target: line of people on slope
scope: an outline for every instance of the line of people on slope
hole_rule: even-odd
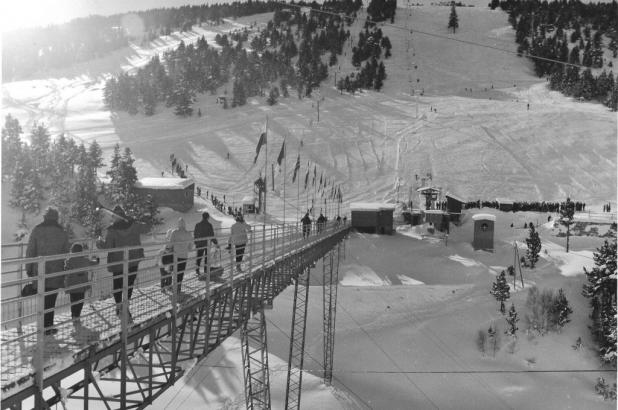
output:
[[[307,238],[311,233],[312,225],[312,221],[308,210],[305,215],[301,218],[302,230],[303,238]],[[316,231],[318,234],[322,232],[328,220],[321,212],[319,216],[315,222],[316,227]],[[338,215],[336,219],[336,224],[338,225],[342,223],[342,218]],[[343,217],[343,223],[346,223],[347,217]]]
[[[99,263],[98,257],[91,259],[84,255],[77,255],[64,258],[46,260],[43,275],[49,275],[65,271],[71,271],[66,274],[45,278],[44,312],[44,326],[46,335],[56,334],[58,330],[54,326],[55,306],[59,289],[64,288],[69,295],[71,303],[71,313],[74,327],[78,330],[81,325],[80,317],[86,293],[91,287],[89,277],[92,266]],[[209,240],[218,247],[213,228],[209,221],[209,213],[204,213],[193,234],[187,231],[184,219],[179,218],[176,228],[168,231],[166,248],[169,252],[162,252],[161,259],[172,257],[171,261],[172,269],[166,268],[164,276],[162,269],[161,288],[168,289],[172,281],[169,272],[173,272],[173,259],[176,258],[177,284],[179,293],[189,253],[195,245],[196,253],[196,272],[199,276],[202,260],[205,273],[207,264],[206,244]],[[116,205],[112,214],[114,220],[107,230],[105,239],[99,237],[96,242],[98,249],[128,248],[127,275],[128,281],[127,300],[131,299],[140,260],[144,259],[144,251],[141,245],[140,235],[148,231],[149,227],[128,217],[122,207]],[[43,221],[34,228],[30,236],[25,257],[30,258],[71,253],[77,254],[84,251],[82,243],[75,243],[70,247],[68,234],[58,222],[59,215],[57,210],[50,207],[44,212]],[[107,270],[113,274],[113,294],[116,305],[116,315],[120,315],[123,296],[124,250],[108,251],[107,260]],[[235,248],[236,267],[240,271],[250,228],[244,221],[243,216],[237,216],[228,240],[228,249]],[[37,294],[37,281],[25,286],[22,290],[22,296],[31,296]],[[28,263],[25,271],[30,278],[38,275],[38,263]],[[166,265],[160,260],[161,267]],[[129,312],[129,321],[133,320]]]

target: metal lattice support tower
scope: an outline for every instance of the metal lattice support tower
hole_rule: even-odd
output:
[[[324,380],[325,384],[330,385],[332,381],[332,377],[334,354],[335,328],[338,281],[338,273],[340,253],[340,243],[337,247],[336,262],[334,251],[329,252],[327,261],[326,255],[323,259],[323,312],[324,358],[323,362],[324,368]]]
[[[285,409],[299,409],[300,405],[305,339],[309,287],[310,268],[304,267],[302,272],[297,278],[295,282],[294,294],[293,313],[290,340],[290,347],[286,391],[286,396]]]
[[[246,409],[270,409],[271,405],[270,398],[269,371],[268,362],[267,335],[264,308],[261,304],[256,313],[250,317],[243,325],[241,332],[241,347],[244,373]]]

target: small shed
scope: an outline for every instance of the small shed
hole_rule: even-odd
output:
[[[395,208],[394,204],[364,202],[350,203],[351,218],[352,220],[352,226],[358,230],[374,233],[391,235],[393,232],[393,213]]]
[[[498,208],[502,211],[506,211],[506,212],[514,210],[513,209],[513,205],[514,201],[510,199],[506,198],[496,198],[496,202],[498,203]]]
[[[193,180],[189,178],[164,178],[155,177],[153,178],[142,178],[137,181],[135,185],[136,190],[139,194],[146,195],[151,195],[159,207],[168,207],[181,212],[185,212],[191,209],[194,203],[194,194],[195,184]]]
[[[457,222],[460,220],[461,213],[464,205],[466,201],[459,197],[451,193],[446,193],[446,209],[450,217],[450,221]]]
[[[405,222],[413,226],[421,225],[422,221],[422,211],[418,209],[411,209],[413,210],[406,211],[402,214],[404,218]]]
[[[245,214],[252,214],[256,213],[256,198],[252,196],[246,196],[242,198],[242,213]]]
[[[449,232],[449,215],[447,212],[440,210],[423,210],[425,224],[426,223],[431,223],[434,227],[440,231],[445,232],[443,231]]]
[[[491,214],[476,214],[471,217],[474,221],[474,231],[473,248],[476,250],[485,250],[494,251],[494,228],[496,217]]]
[[[427,186],[423,187],[417,189],[417,192],[421,195],[425,197],[425,209],[429,210],[430,209],[438,209],[437,202],[439,199],[440,189],[435,187]]]

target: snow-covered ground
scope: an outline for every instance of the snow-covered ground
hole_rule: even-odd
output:
[[[160,106],[153,117],[106,112],[101,99],[105,77],[122,69],[131,70],[144,64],[150,56],[183,41],[188,42],[267,18],[258,16],[161,38],[148,47],[122,50],[104,58],[33,80],[2,84],[2,110],[19,118],[27,135],[34,121],[48,124],[54,135],[62,132],[86,143],[96,139],[102,146],[107,160],[115,143],[131,148],[141,177],[156,177],[169,168],[169,154],[181,159],[198,185],[238,206],[242,197],[252,192],[253,184],[264,164],[264,153],[254,167],[255,146],[268,118],[268,159],[274,161],[286,136],[286,173],[276,174],[276,191],[268,193],[269,213],[282,219],[285,203],[286,220],[297,220],[310,203],[312,194],[290,183],[299,148],[303,177],[307,160],[342,184],[345,201],[407,200],[419,177],[431,172],[434,184],[470,200],[504,197],[525,200],[563,200],[567,194],[597,211],[609,200],[616,210],[616,115],[599,104],[581,103],[547,90],[544,82],[533,76],[530,63],[515,56],[416,34],[411,39],[404,31],[382,27],[393,43],[393,57],[385,62],[388,76],[384,91],[341,96],[332,86],[335,74],[321,87],[320,122],[314,100],[291,97],[269,107],[263,98],[252,98],[245,107],[223,110],[212,95],[200,95],[194,108],[204,115],[182,119]],[[400,229],[394,236],[353,235],[346,246],[346,258],[341,268],[335,356],[335,390],[319,384],[322,335],[320,288],[311,288],[307,346],[307,370],[317,377],[304,377],[303,408],[369,408],[383,409],[614,408],[593,393],[599,367],[586,326],[589,307],[581,295],[582,266],[592,266],[590,251],[603,242],[598,237],[571,238],[572,252],[565,253],[563,239],[552,235],[551,227],[540,228],[544,246],[538,268],[524,271],[525,284],[564,289],[574,309],[573,319],[562,333],[537,338],[521,334],[513,354],[504,349],[494,358],[480,355],[475,346],[476,333],[492,324],[505,326],[489,290],[496,274],[513,263],[513,242],[523,242],[528,230],[521,229],[525,221],[543,222],[548,215],[527,213],[509,214],[483,209],[497,215],[494,254],[471,249],[473,209],[464,215],[462,226],[452,229],[447,242],[418,228]],[[154,409],[207,405],[214,408],[244,406],[237,342],[231,340],[154,403]],[[505,12],[490,10],[479,0],[475,7],[458,9],[461,28],[455,37],[516,50]],[[270,361],[275,370],[287,358],[292,295],[289,289],[276,299],[273,311],[268,311]],[[426,3],[414,9],[408,22],[408,12],[399,9],[395,23],[445,35],[449,9]],[[2,244],[12,242],[20,213],[7,207],[8,188],[3,183]],[[273,403],[281,404],[283,371],[273,370]],[[209,203],[198,200],[193,210],[183,216],[191,227]],[[523,313],[526,293],[518,282],[512,300]],[[179,214],[165,209],[163,233]],[[228,228],[232,220],[212,211],[219,227]],[[420,98],[409,96],[410,84],[426,93]],[[586,348],[576,352],[570,347],[581,336]],[[33,214],[26,220],[31,228],[41,217]],[[530,370],[557,370],[549,373],[534,373]],[[568,370],[594,370],[571,374]],[[328,217],[337,211],[331,206]]]

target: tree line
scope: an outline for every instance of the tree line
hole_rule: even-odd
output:
[[[40,70],[68,67],[72,64],[102,57],[111,52],[127,46],[130,41],[141,43],[149,42],[161,35],[168,35],[175,30],[190,31],[193,25],[210,21],[218,24],[225,17],[233,18],[273,11],[282,6],[276,2],[254,0],[249,2],[235,2],[227,4],[199,5],[153,9],[131,13],[138,16],[143,25],[143,32],[133,34],[123,27],[122,22],[127,13],[108,16],[92,16],[75,19],[64,24],[17,30],[3,35],[2,60],[2,71],[5,82],[26,78]]]
[[[61,134],[52,140],[51,134],[45,125],[35,123],[29,135],[30,144],[22,142],[23,131],[19,121],[8,113],[2,131],[2,181],[12,183],[10,205],[21,209],[26,213],[38,213],[41,209],[41,203],[46,200],[58,209],[61,216],[61,222],[71,234],[71,221],[84,226],[91,235],[99,235],[101,231],[101,217],[99,213],[99,196],[103,196],[111,202],[123,205],[128,215],[136,219],[150,224],[159,222],[157,204],[149,197],[142,197],[135,192],[134,185],[137,180],[137,171],[133,165],[134,159],[128,147],[121,154],[120,145],[116,145],[108,174],[110,181],[107,187],[100,186],[97,170],[104,166],[101,147],[95,140],[86,147],[83,143],[77,143],[71,138]]]
[[[614,1],[606,3],[583,3],[577,0],[563,0],[550,2],[535,0],[531,1],[515,0],[493,0],[489,5],[493,10],[498,6],[508,13],[509,23],[515,28],[519,55],[530,55],[587,67],[583,70],[577,67],[531,57],[535,72],[540,77],[548,77],[550,88],[579,99],[600,101],[615,111],[618,110],[618,77],[612,74],[612,61],[606,62],[603,56],[606,48],[610,50],[615,59],[618,55],[618,4]],[[591,69],[604,70],[596,76]]]
[[[297,90],[299,98],[310,95],[328,76],[328,65],[322,60],[325,54],[329,54],[328,62],[331,66],[337,63],[337,56],[342,53],[343,45],[350,34],[340,16],[320,13],[301,13],[300,8],[275,10],[272,20],[250,40],[248,29],[216,36],[215,41],[221,50],[210,46],[203,36],[195,45],[181,42],[177,48],[163,54],[162,58],[156,56],[133,76],[125,73],[107,79],[104,90],[104,102],[109,109],[123,111],[135,114],[141,111],[146,115],[153,115],[159,102],[173,108],[178,116],[191,116],[197,93],[216,93],[219,88],[224,87],[224,108],[244,105],[249,97],[264,95],[264,90],[270,88],[269,103],[275,103],[280,91],[287,98],[289,88]],[[341,3],[341,9],[350,10],[350,1]],[[230,99],[227,89],[228,85],[232,87]],[[335,2],[329,3],[329,7],[334,7]],[[247,42],[250,48],[243,47]],[[279,87],[273,85],[278,81]]]
[[[352,63],[359,71],[338,79],[337,88],[342,92],[344,91],[352,93],[359,89],[373,89],[379,91],[382,87],[386,78],[386,71],[383,61],[378,61],[382,56],[382,52],[384,49],[384,59],[389,58],[391,54],[392,45],[389,38],[383,35],[382,30],[378,28],[372,23],[366,22],[364,30],[360,32],[357,44],[352,49]]]

